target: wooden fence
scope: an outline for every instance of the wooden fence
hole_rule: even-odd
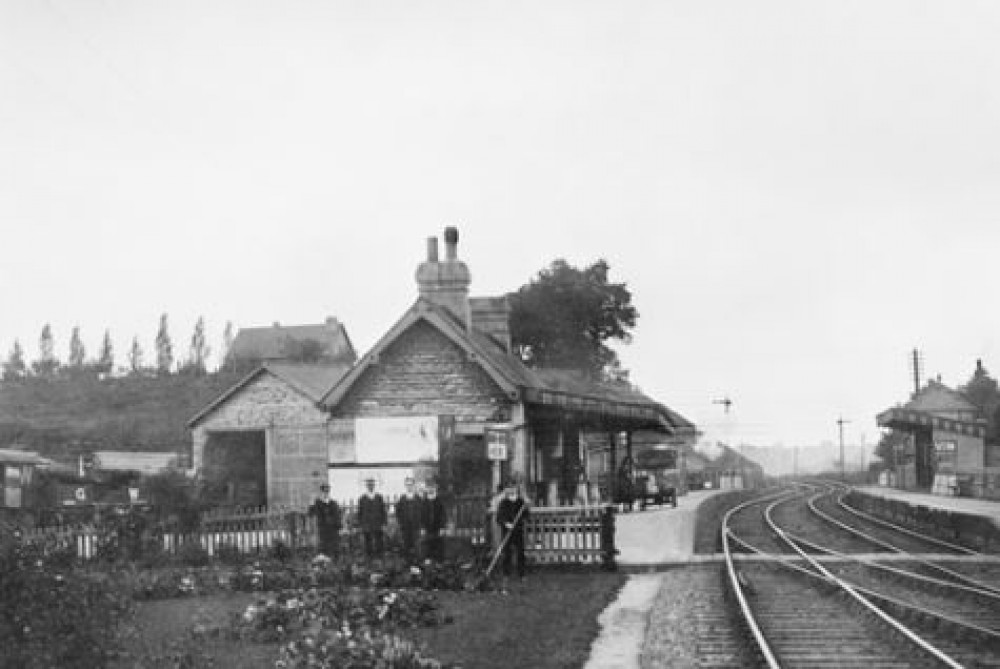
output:
[[[315,520],[300,509],[285,507],[259,507],[236,509],[216,509],[204,514],[198,531],[189,533],[166,531],[146,531],[146,540],[153,538],[167,553],[176,554],[191,545],[199,547],[212,557],[225,550],[235,550],[241,553],[265,552],[280,544],[293,549],[316,547],[318,538]],[[614,513],[610,506],[532,507],[525,528],[525,556],[531,564],[608,564],[614,556]],[[88,559],[95,558],[104,542],[113,541],[126,545],[129,538],[117,536],[93,525],[79,525],[74,527],[42,528],[23,531],[22,536],[26,542],[64,549],[75,546],[77,558]],[[486,546],[497,539],[487,513],[487,500],[483,498],[464,498],[450,502],[445,535],[467,540],[474,546]],[[344,527],[341,540],[349,547],[360,543],[354,520],[357,514],[356,504],[343,505]],[[390,503],[388,534],[396,534],[397,528],[394,513],[394,505]]]
[[[614,557],[614,515],[609,506],[574,507],[538,507],[531,509],[525,528],[525,551],[528,562],[532,564],[591,564],[606,563]]]

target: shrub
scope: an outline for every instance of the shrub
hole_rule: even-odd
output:
[[[118,621],[129,609],[129,600],[117,590],[113,581],[100,579],[80,572],[58,573],[32,547],[16,544],[0,554],[0,638],[4,639],[4,665],[30,669],[46,667],[103,667],[115,651],[115,637]]]
[[[209,565],[211,558],[208,552],[199,544],[195,542],[185,542],[179,548],[176,553],[176,560],[182,564],[193,567],[201,567]]]

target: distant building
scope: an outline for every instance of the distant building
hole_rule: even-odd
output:
[[[0,448],[0,508],[21,508],[30,504],[28,497],[30,493],[30,485],[37,469],[45,469],[51,465],[52,461],[33,452],[14,448]]]
[[[240,328],[227,355],[230,361],[249,361],[253,363],[282,361],[319,362],[350,365],[356,361],[357,356],[343,324],[335,317],[328,317],[324,323],[315,325],[298,325],[284,326],[276,322],[272,326]]]
[[[94,470],[109,472],[131,472],[146,475],[155,475],[183,467],[183,456],[176,452],[144,452],[99,450],[92,453],[90,465]]]
[[[907,435],[900,452],[896,454],[897,470],[894,474],[899,487],[956,495],[959,477],[963,475],[982,475],[986,465],[985,435],[987,423],[980,415],[978,407],[962,394],[935,380],[930,380],[927,385],[914,394],[906,404],[885,410],[876,417],[879,426],[894,429]]]

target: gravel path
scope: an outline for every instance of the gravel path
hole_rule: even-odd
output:
[[[660,589],[649,615],[646,634],[640,661],[641,669],[708,667],[723,669],[752,666],[750,659],[745,657],[740,637],[734,629],[723,594],[719,565],[685,567],[671,570],[661,574]]]
[[[591,656],[585,665],[585,669],[639,669],[639,662],[651,609],[661,590],[662,575],[632,575],[622,589],[619,595],[599,616],[600,633],[591,648]]]

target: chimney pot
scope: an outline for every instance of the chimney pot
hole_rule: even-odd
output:
[[[456,227],[450,226],[445,229],[444,233],[446,248],[446,259],[450,261],[457,260],[458,231]]]
[[[427,262],[438,262],[438,239],[432,236],[427,238]]]

